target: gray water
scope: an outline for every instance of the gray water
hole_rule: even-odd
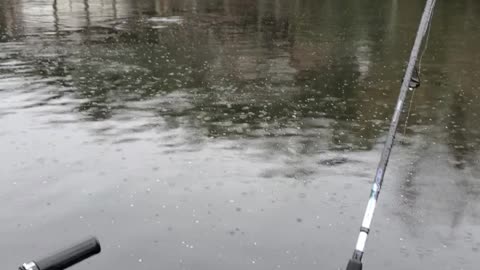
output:
[[[352,253],[370,189],[424,3],[412,0],[175,0],[64,0],[0,0],[0,257],[1,269],[15,269],[20,263],[42,256],[89,235],[96,235],[102,243],[103,253],[71,269],[196,269],[343,269]],[[477,269],[480,262],[480,167],[479,163],[480,107],[480,2],[476,1],[439,1],[420,68],[423,86],[409,94],[365,255],[365,269]]]

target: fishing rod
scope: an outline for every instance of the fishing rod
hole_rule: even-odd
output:
[[[33,261],[26,263],[19,267],[19,270],[63,270],[88,258],[96,254],[100,253],[101,249],[99,242],[95,237],[90,237],[92,238],[87,239],[68,248],[62,250],[48,257],[38,260]]]
[[[390,126],[386,142],[376,172],[368,203],[366,209],[358,238],[353,256],[349,261],[346,270],[362,270],[362,259],[373,216],[383,182],[385,173],[393,145],[402,110],[409,88],[413,85],[420,85],[416,83],[418,77],[415,66],[417,61],[418,55],[425,36],[430,25],[436,0],[427,0],[411,53],[408,65],[402,83],[397,103]],[[412,74],[414,78],[412,82]]]

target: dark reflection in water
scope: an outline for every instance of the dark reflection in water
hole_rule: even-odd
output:
[[[0,122],[6,129],[0,132],[1,145],[9,157],[0,160],[6,169],[2,200],[15,200],[5,216],[3,232],[14,235],[28,232],[31,239],[43,240],[38,234],[51,235],[51,230],[64,230],[63,239],[86,231],[76,220],[89,215],[87,231],[104,236],[109,253],[98,263],[138,269],[151,269],[155,258],[165,257],[164,268],[175,269],[314,268],[339,269],[350,253],[369,184],[390,119],[405,64],[424,3],[420,1],[241,0],[144,0],[140,1],[118,0],[22,1],[0,0]],[[391,164],[385,196],[371,250],[385,258],[400,251],[399,262],[369,260],[370,269],[434,268],[434,265],[471,269],[480,247],[479,185],[478,151],[480,139],[479,110],[478,32],[480,5],[471,1],[439,2],[426,53],[421,61],[422,87],[409,97],[409,120],[402,119],[402,132]],[[11,196],[26,186],[40,190],[34,195]],[[23,257],[17,245],[6,260],[10,264]],[[38,214],[31,222],[20,216],[29,206]],[[69,218],[72,231],[54,223]],[[22,248],[33,244],[22,238]],[[154,183],[166,184],[160,188],[151,188]],[[278,235],[292,235],[281,241]],[[135,236],[132,246],[124,247]]]
[[[371,27],[383,24],[384,17],[375,13],[367,20],[353,16],[326,16],[318,23],[308,21],[309,12],[319,9],[336,10],[342,7],[327,2],[318,7],[298,2],[262,2],[257,5],[251,3],[221,4],[185,2],[135,3],[143,15],[128,17],[119,21],[108,19],[91,26],[90,4],[84,0],[83,28],[59,30],[58,3],[54,2],[54,31],[64,36],[62,41],[53,48],[49,46],[40,50],[50,52],[43,56],[41,52],[37,52],[34,60],[37,64],[30,74],[61,77],[62,83],[75,89],[71,98],[82,101],[76,108],[83,120],[105,120],[133,110],[149,111],[154,122],[161,117],[170,121],[187,120],[188,125],[199,125],[207,130],[208,136],[227,136],[239,134],[254,136],[299,134],[316,126],[316,119],[332,119],[332,146],[341,149],[370,149],[375,138],[390,109],[382,100],[371,106],[365,106],[372,101],[369,92],[381,91],[384,96],[398,80],[383,81],[389,88],[382,91],[370,78],[375,60],[380,58],[383,44],[372,41],[384,38],[386,32]],[[153,17],[152,10],[171,17]],[[173,105],[170,96],[185,106]],[[362,7],[353,6],[351,11],[354,15]],[[348,46],[337,46],[340,42]]]

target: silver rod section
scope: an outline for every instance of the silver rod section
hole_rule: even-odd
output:
[[[379,164],[377,168],[369,200],[367,205],[359,235],[355,249],[353,259],[361,261],[369,232],[375,209],[382,185],[386,169],[394,142],[395,136],[402,110],[409,87],[409,85],[423,40],[427,32],[432,16],[436,0],[427,0],[426,4],[417,33],[416,39],[412,49],[409,62],[404,76],[395,110],[388,134],[387,140],[384,147]]]

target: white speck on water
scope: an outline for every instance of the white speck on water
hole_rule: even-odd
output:
[[[227,202],[231,203],[235,203],[235,200],[231,199]]]
[[[138,258],[138,262],[141,263],[144,261],[140,258],[139,260]]]

